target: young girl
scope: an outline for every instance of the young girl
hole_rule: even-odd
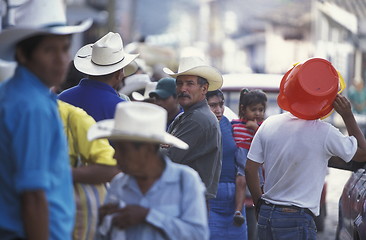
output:
[[[238,167],[236,181],[236,211],[234,215],[234,221],[237,225],[244,221],[244,217],[241,215],[241,211],[245,197],[246,182],[245,181],[244,170],[248,152],[255,133],[264,119],[265,109],[266,109],[267,97],[263,91],[259,90],[251,90],[243,89],[240,94],[239,107],[239,119],[235,120],[232,120],[233,133],[234,139],[237,145],[238,149],[236,158]],[[261,182],[263,182],[263,178],[261,176]],[[260,172],[260,176],[264,175]]]

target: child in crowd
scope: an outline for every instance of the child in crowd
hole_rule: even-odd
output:
[[[244,218],[241,213],[245,197],[246,182],[244,174],[244,170],[247,158],[247,154],[249,150],[251,143],[255,133],[264,119],[265,109],[266,109],[267,97],[263,91],[259,90],[251,90],[243,89],[240,94],[239,105],[239,119],[235,120],[232,120],[233,136],[238,148],[236,160],[237,161],[236,192],[236,210],[234,216],[234,221],[238,226],[244,222]],[[259,171],[262,186],[263,183],[263,173]]]

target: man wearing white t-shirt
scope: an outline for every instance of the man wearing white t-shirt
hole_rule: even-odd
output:
[[[249,152],[245,171],[247,182],[258,212],[258,233],[259,239],[316,239],[316,229],[313,217],[319,214],[319,206],[322,189],[327,171],[328,161],[332,156],[336,156],[347,162],[352,161],[366,161],[366,141],[354,118],[349,100],[337,93],[332,107],[341,115],[347,129],[349,136],[345,136],[333,125],[319,119],[308,120],[294,116],[295,111],[288,109],[289,112],[272,116],[265,120],[255,135]],[[261,190],[257,170],[262,163],[265,174],[265,182],[263,192]]]

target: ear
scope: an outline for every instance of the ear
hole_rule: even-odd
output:
[[[116,72],[116,76],[120,82],[124,77],[124,73],[123,69],[121,69]]]
[[[209,84],[207,83],[203,85],[202,84],[202,89],[205,96],[208,91]]]
[[[27,61],[27,60],[23,52],[20,48],[16,48],[15,57],[18,63],[22,64],[20,65],[25,65]]]

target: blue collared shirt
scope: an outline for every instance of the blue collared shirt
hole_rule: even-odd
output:
[[[150,209],[145,223],[134,226],[126,229],[127,239],[148,239],[152,240],[165,239],[177,239],[204,240],[209,238],[209,232],[207,222],[207,213],[204,194],[204,185],[195,171],[186,166],[174,163],[167,157],[163,157],[166,164],[166,166],[162,175],[145,194],[142,194],[134,177],[121,173],[116,176],[112,181],[106,197],[106,203],[111,202],[115,202],[115,199],[125,202],[126,205],[136,204]]]
[[[114,118],[115,108],[118,103],[124,101],[112,87],[105,83],[98,81],[85,78],[81,80],[79,84],[76,86],[66,90],[59,94],[58,98],[63,101],[75,106],[82,108],[84,110],[97,121]]]
[[[18,66],[12,78],[0,85],[0,196],[0,239],[25,238],[21,212],[21,194],[26,191],[44,190],[48,202],[49,216],[50,239],[71,239],[75,211],[74,207],[73,190],[66,140],[57,108],[56,97],[38,78],[22,66]]]

